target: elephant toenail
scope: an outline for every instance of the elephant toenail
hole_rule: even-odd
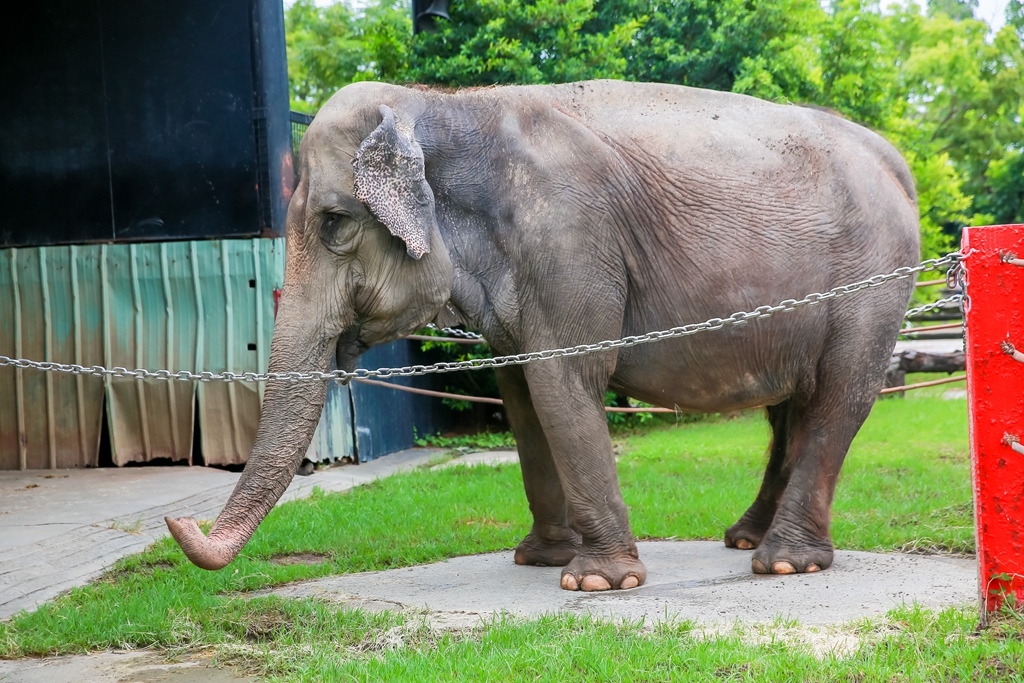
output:
[[[769,572],[763,563],[759,559],[752,559],[751,565],[753,572],[759,574],[768,574]]]
[[[745,539],[738,539],[735,543],[735,548],[743,550],[749,550],[755,547],[749,540]]]
[[[793,564],[787,561],[778,561],[772,564],[772,573],[779,574],[792,574],[796,573],[796,569]]]
[[[579,590],[579,585],[575,576],[570,573],[566,573],[561,578],[561,587],[566,590],[574,591]]]
[[[817,563],[811,563],[806,567],[806,572],[811,573],[822,571]]]
[[[639,579],[633,575],[629,575],[621,582],[620,587],[622,589],[629,589],[637,587],[639,584]]]
[[[609,581],[602,576],[598,575],[588,575],[583,578],[581,585],[581,589],[588,592],[597,591],[604,591],[612,589]]]

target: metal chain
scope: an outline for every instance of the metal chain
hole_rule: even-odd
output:
[[[481,341],[486,341],[484,337],[477,333],[450,327],[439,328],[435,325],[431,323],[426,326],[429,329],[447,334],[447,335],[460,338]],[[444,339],[439,337],[439,341]]]
[[[347,381],[353,379],[403,377],[502,367],[563,357],[573,357],[622,348],[719,329],[825,301],[875,287],[919,273],[958,263],[964,256],[958,253],[951,253],[941,258],[925,260],[916,266],[900,268],[888,274],[875,276],[847,285],[839,286],[822,293],[812,293],[798,300],[788,299],[773,305],[759,306],[751,311],[737,312],[725,318],[717,318],[646,334],[552,350],[455,362],[442,362],[431,366],[417,365],[398,368],[360,369],[353,371],[264,373],[200,372],[115,368],[14,359],[0,355],[0,366],[104,377],[208,382],[213,381],[283,381],[294,382],[317,381]]]
[[[958,293],[948,297],[940,299],[934,302],[910,309],[905,316],[905,319],[908,319],[919,314],[936,309],[942,308],[949,304],[960,304],[963,298],[962,294]]]

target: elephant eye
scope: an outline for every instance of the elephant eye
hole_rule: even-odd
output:
[[[345,217],[343,214],[335,213],[328,213],[324,215],[323,226],[325,230],[333,230],[337,228]]]
[[[348,251],[352,241],[353,231],[348,229],[354,222],[351,215],[340,213],[324,213],[320,234],[321,240],[328,249],[336,253],[344,253]]]

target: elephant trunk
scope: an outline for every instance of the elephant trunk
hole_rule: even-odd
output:
[[[259,525],[287,489],[306,453],[322,411],[326,395],[326,384],[321,381],[272,381],[267,386],[256,438],[246,465],[225,507],[207,537],[193,518],[165,518],[168,528],[191,562],[204,569],[213,570],[222,568],[232,561],[249,540]],[[298,334],[289,331],[290,326],[279,318],[275,328],[269,365],[271,372],[306,371],[327,369],[335,347],[335,340],[325,339],[316,330]]]

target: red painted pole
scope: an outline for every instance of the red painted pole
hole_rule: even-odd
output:
[[[982,624],[986,623],[988,614],[1009,600],[1015,605],[1024,605],[1024,445],[1024,353],[1014,352],[1017,347],[1024,351],[1024,224],[965,228],[962,243],[965,291],[965,337],[972,469]]]

